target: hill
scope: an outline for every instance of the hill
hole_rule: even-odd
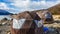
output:
[[[47,9],[53,13],[51,14],[53,14],[57,15],[55,14],[60,15],[60,4],[58,4],[50,8]]]

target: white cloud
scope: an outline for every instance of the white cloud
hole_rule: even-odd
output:
[[[14,4],[15,6],[20,8],[20,11],[29,10],[34,10],[41,9],[45,9],[55,5],[59,3],[60,1],[60,0],[55,2],[48,2],[50,1],[47,2],[44,0],[38,2],[34,1],[33,2],[29,0],[14,0]]]
[[[0,9],[8,10],[9,9],[5,3],[0,3]]]
[[[44,0],[36,2],[36,1],[24,0],[10,0],[14,3],[9,4],[14,6],[20,9],[18,11],[22,12],[20,11],[30,10],[34,10],[45,9],[53,6],[59,3],[60,3],[60,0],[58,0],[55,2],[51,1],[53,2],[49,1],[46,2],[45,0]],[[10,12],[10,10],[13,11],[15,10],[17,12],[16,8],[12,8],[6,7],[8,6],[4,3],[0,3],[0,9],[9,9]]]
[[[15,10],[15,14],[16,12],[17,11],[19,10],[14,8],[8,7],[8,5],[6,3],[0,2],[0,9],[5,10],[12,13],[13,11],[13,14]],[[11,5],[12,5],[12,4],[11,3]]]
[[[15,0],[14,3],[14,5],[21,8],[22,7],[24,7],[25,8],[26,6],[27,8],[30,2],[30,0],[23,1],[21,0]]]
[[[8,3],[10,5],[14,4],[13,3],[12,4],[13,0],[2,0],[5,2],[0,2],[0,9],[6,10],[13,9],[15,8],[12,8],[8,7]]]

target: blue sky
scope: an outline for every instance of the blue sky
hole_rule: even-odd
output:
[[[60,0],[0,0],[0,9],[3,9],[8,11],[12,13],[17,13],[25,11],[30,11],[35,10],[46,9],[55,5],[60,3]]]

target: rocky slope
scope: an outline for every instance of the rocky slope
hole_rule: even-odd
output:
[[[58,4],[50,8],[47,9],[53,13],[51,14],[59,14],[60,16],[60,4]]]

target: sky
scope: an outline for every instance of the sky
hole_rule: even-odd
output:
[[[51,7],[55,5],[60,3],[60,0],[0,0],[0,9],[6,10],[12,13],[19,13],[25,11],[30,11],[37,10],[46,9]]]

